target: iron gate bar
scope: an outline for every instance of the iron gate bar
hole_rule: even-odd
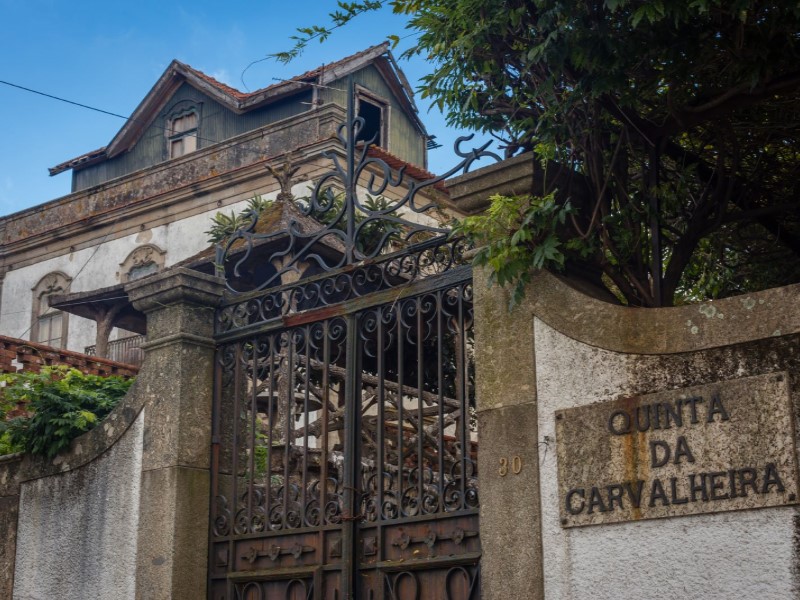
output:
[[[438,277],[451,270],[467,266],[462,254],[466,247],[463,238],[447,239],[439,237],[414,248],[388,254],[380,260],[372,260],[346,267],[334,273],[325,273],[303,279],[299,282],[278,286],[267,291],[234,294],[228,293],[219,309],[215,325],[215,335],[217,339],[234,332],[245,332],[247,328],[260,323],[275,321],[293,312],[310,310],[353,301],[390,289],[403,288],[433,276]],[[435,270],[435,274],[430,273],[431,268]]]
[[[331,160],[334,168],[321,176],[314,187],[311,198],[301,211],[304,216],[327,217],[327,224],[314,232],[304,234],[293,220],[284,231],[257,233],[258,213],[253,209],[247,225],[234,232],[217,250],[215,262],[224,272],[224,263],[240,239],[245,242],[246,252],[234,265],[234,275],[239,276],[239,269],[249,258],[255,242],[276,239],[280,236],[288,236],[290,241],[285,250],[276,252],[276,257],[288,258],[277,271],[256,286],[260,291],[280,282],[282,275],[297,268],[299,260],[313,261],[325,271],[333,271],[352,264],[375,258],[383,252],[392,235],[384,230],[378,244],[370,250],[358,248],[359,237],[368,224],[390,223],[404,230],[403,237],[407,243],[424,241],[424,236],[430,234],[448,234],[447,228],[423,224],[401,216],[400,209],[422,214],[439,207],[432,201],[417,207],[417,196],[420,191],[433,186],[458,173],[467,172],[474,162],[487,157],[499,161],[499,156],[487,150],[491,141],[467,152],[461,151],[461,144],[472,139],[472,135],[457,138],[453,152],[463,160],[447,172],[422,182],[405,180],[405,167],[400,167],[395,178],[393,169],[384,160],[370,156],[368,150],[375,142],[377,135],[363,143],[356,158],[359,134],[364,128],[365,120],[355,114],[355,78],[350,74],[347,79],[347,121],[338,128],[337,137],[345,151],[346,165],[343,169],[335,152],[325,151],[322,156]],[[405,196],[388,207],[376,210],[367,207],[358,199],[357,188],[361,174],[370,167],[377,167],[382,174],[377,183],[375,173],[371,174],[366,187],[369,194],[379,197],[389,187],[407,189]],[[338,261],[326,260],[315,247],[325,238],[329,238],[344,246],[345,251]],[[344,188],[344,204],[339,212],[333,200],[334,193],[331,180],[339,180]],[[239,293],[229,279],[226,283],[231,291]],[[356,225],[356,211],[365,217]]]
[[[427,398],[421,370],[425,360],[421,347],[432,332],[436,331],[436,378],[439,382],[435,390],[435,397],[438,401],[435,409],[439,432],[435,447],[435,460],[438,465],[444,465],[446,439],[444,435],[445,420],[444,409],[448,402],[444,389],[443,364],[444,314],[450,314],[450,323],[456,333],[466,329],[464,292],[469,288],[468,280],[448,285],[388,304],[377,305],[357,313],[351,313],[347,318],[347,352],[349,370],[345,368],[348,385],[347,422],[344,426],[347,446],[345,457],[349,454],[345,485],[345,517],[357,517],[368,505],[361,506],[361,502],[370,502],[368,490],[360,487],[363,481],[356,470],[356,464],[366,465],[367,463],[357,462],[355,457],[361,456],[369,460],[358,433],[372,430],[361,422],[362,416],[361,404],[354,399],[361,396],[363,367],[360,362],[367,354],[377,359],[375,378],[377,382],[377,394],[380,401],[378,407],[378,419],[374,421],[376,445],[374,468],[378,473],[377,504],[375,510],[375,522],[356,523],[352,520],[345,519],[342,525],[345,537],[343,541],[343,556],[341,562],[323,567],[323,572],[339,571],[343,576],[341,583],[346,591],[350,583],[347,571],[342,570],[343,566],[359,564],[358,543],[360,539],[355,536],[356,529],[376,526],[379,532],[379,547],[389,547],[390,541],[382,531],[406,524],[419,528],[427,523],[436,524],[441,517],[458,518],[475,514],[476,504],[470,505],[466,482],[471,473],[467,464],[472,460],[466,453],[471,451],[469,437],[466,432],[467,427],[468,385],[465,364],[465,337],[459,334],[453,338],[457,350],[456,379],[454,383],[458,391],[453,401],[462,406],[461,414],[455,421],[459,424],[456,440],[461,449],[455,453],[460,467],[452,472],[454,477],[447,486],[457,482],[460,492],[455,500],[447,500],[444,468],[439,467],[437,476],[428,478],[425,465],[427,444],[425,418],[427,411],[425,404]],[[241,405],[252,412],[257,411],[257,384],[261,376],[259,365],[262,356],[273,355],[276,351],[275,339],[290,340],[287,349],[288,373],[291,380],[290,389],[302,389],[302,413],[303,417],[302,448],[309,448],[309,412],[310,370],[314,368],[312,348],[307,345],[312,328],[319,322],[310,321],[300,326],[240,338],[241,342],[234,344],[233,377],[229,384],[233,386],[234,413],[239,414],[242,410]],[[386,393],[391,387],[401,400],[404,394],[413,394],[417,408],[406,416],[406,401],[396,400],[397,422],[397,481],[398,513],[393,516],[383,515],[385,501],[386,471],[380,466],[386,462],[384,435],[390,431],[386,426]],[[246,480],[250,494],[244,498],[247,504],[247,523],[241,531],[226,537],[230,556],[235,559],[235,546],[243,540],[263,538],[253,527],[254,502],[252,473],[254,469],[254,441],[256,434],[253,414],[248,414],[247,421],[249,432],[243,430],[241,440],[247,448],[243,463],[238,450],[231,454],[234,465],[231,483],[237,490],[232,497],[237,504],[241,494],[238,490],[240,478],[243,474],[240,465],[247,465],[248,473]],[[391,315],[399,350],[397,356],[397,382],[392,382],[386,378],[385,350],[386,346],[386,315]],[[322,339],[323,379],[325,389],[322,399],[327,399],[331,389],[329,378],[333,370],[323,365],[334,365],[330,355],[331,343],[330,326],[331,322],[327,317],[321,323],[323,335]],[[405,342],[418,345],[412,349],[416,358],[415,387],[406,392],[405,372],[403,359]],[[330,527],[325,527],[323,522],[315,530],[306,513],[301,513],[300,524],[291,525],[292,531],[301,534],[305,531],[316,531],[320,539],[315,546],[319,550]],[[364,346],[371,338],[362,336],[366,330],[358,328],[369,319],[373,319],[376,327],[375,346],[371,353],[365,354]],[[266,571],[273,574],[274,570],[257,569],[243,572],[228,569],[229,581],[237,581],[242,578],[253,577],[261,578]],[[309,466],[309,454],[302,455],[302,505],[307,505]],[[322,426],[323,448],[330,448],[330,443],[326,441],[330,421],[327,402],[323,402],[321,406],[323,414]],[[271,375],[267,377],[267,386],[271,391],[269,396],[274,397],[276,360],[268,360],[266,367]],[[380,560],[371,564],[363,564],[359,569],[368,569],[379,573],[385,571],[384,567],[395,564],[392,560]],[[416,451],[406,455],[406,421],[416,433],[414,443]],[[291,440],[298,436],[286,436],[287,443],[283,445],[284,474],[289,474]],[[427,507],[426,487],[430,481],[437,489],[434,508]],[[287,403],[287,412],[283,415],[287,432],[292,430],[290,407],[293,394],[284,398]],[[416,572],[417,566],[413,560],[405,560],[404,582],[412,571]],[[282,487],[283,504],[288,511],[288,484]],[[320,468],[326,476],[321,479],[326,481],[329,460],[323,457]],[[362,579],[355,578],[353,587],[348,589],[358,595]],[[280,515],[283,528],[289,526],[288,513],[284,511]],[[234,427],[235,448],[241,446],[239,429]],[[268,422],[274,421],[271,417],[276,405],[269,403],[268,408]],[[411,494],[411,503],[406,505],[404,498],[414,487],[417,495]],[[446,313],[443,304],[445,297],[452,305],[452,310]],[[269,346],[262,346],[265,342],[259,338],[267,334],[272,341]],[[274,428],[270,428],[268,447],[273,446]],[[475,573],[463,571],[465,577],[474,583]],[[216,439],[219,440],[219,419],[215,414]],[[323,485],[320,490],[324,507],[327,487]],[[268,535],[273,529],[267,516],[265,528]],[[406,584],[392,583],[387,580],[390,590],[394,593],[396,586]],[[297,367],[301,367],[306,374],[298,380]],[[468,555],[461,553],[462,564],[469,564]],[[215,490],[219,487],[219,475],[214,472]],[[405,310],[409,310],[409,315],[413,315],[413,321],[407,323]],[[245,377],[250,378],[252,388],[244,387]],[[422,560],[419,565],[431,567],[434,563]],[[264,495],[265,502],[269,502],[272,496],[269,492]],[[411,459],[412,470],[408,472],[407,456]],[[456,502],[449,508],[445,502]],[[244,355],[245,348],[249,348],[248,355]],[[439,535],[444,539],[449,539],[447,535]],[[249,392],[248,397],[244,396],[243,392]],[[218,401],[215,410],[220,410]],[[256,589],[247,584],[247,589]],[[413,331],[413,337],[406,338]],[[234,512],[239,507],[235,503]],[[458,293],[454,298],[451,293]],[[439,514],[444,509],[445,515]],[[309,589],[322,590],[318,587]],[[352,450],[354,444],[357,450]]]
[[[345,495],[342,562],[346,565],[354,564],[355,543],[354,538],[355,516],[358,509],[355,496],[356,490],[355,461],[358,451],[358,442],[355,433],[359,431],[357,418],[358,414],[354,401],[356,388],[361,396],[360,385],[356,387],[356,380],[359,375],[357,357],[357,337],[355,333],[355,316],[351,314],[347,318],[347,327],[348,331],[346,353],[347,367],[347,377],[345,383],[345,444],[344,465],[346,486]],[[342,580],[342,592],[343,598],[348,599],[354,596],[352,577],[344,576]]]
[[[355,146],[364,120],[355,116],[353,78],[348,79],[348,118],[338,131],[347,159],[343,168],[334,153],[327,154],[335,166],[318,181],[311,202],[301,210],[307,217],[336,209],[322,197],[332,177],[344,182],[345,202],[329,224],[305,235],[291,222],[285,231],[256,234],[257,214],[218,251],[217,262],[221,267],[237,239],[245,242],[233,272],[249,258],[255,243],[284,236],[292,243],[265,260],[280,258],[283,266],[253,292],[241,293],[232,286],[217,314],[214,334],[218,349],[212,429],[212,486],[209,556],[209,597],[248,600],[277,597],[390,599],[411,593],[416,598],[474,598],[479,580],[478,494],[470,427],[470,376],[467,331],[471,324],[471,268],[463,259],[464,242],[441,235],[422,241],[419,234],[438,235],[445,229],[406,220],[399,211],[423,213],[435,205],[416,205],[416,194],[488,155],[486,146],[462,154],[458,139],[455,152],[464,159],[454,170],[426,182],[407,182],[405,196],[384,210],[368,210],[356,195],[359,176],[376,166],[384,177],[377,183],[373,173],[366,187],[372,195],[403,183],[403,168],[395,176],[385,162],[368,156],[371,141]],[[390,237],[386,229],[376,248],[361,249],[358,241],[366,223],[404,224],[406,248],[384,255]],[[288,285],[272,286],[282,274],[315,261],[324,272]],[[328,235],[340,240],[345,250],[340,261],[327,262],[315,246]]]

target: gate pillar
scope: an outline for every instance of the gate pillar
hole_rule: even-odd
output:
[[[166,598],[194,600],[206,596],[207,565],[209,474],[214,344],[212,338],[214,308],[222,296],[224,284],[220,279],[179,267],[129,284],[125,288],[134,307],[146,313],[148,331],[145,346],[145,363],[136,386],[147,396],[141,481],[136,582],[136,599]]]
[[[528,600],[544,599],[543,581],[542,532],[539,475],[538,425],[535,378],[534,333],[529,303],[524,302],[508,312],[509,292],[498,285],[488,286],[486,270],[476,269],[474,273],[475,321],[476,403],[481,443],[478,461],[481,483],[480,531],[482,547],[482,598],[524,598]]]

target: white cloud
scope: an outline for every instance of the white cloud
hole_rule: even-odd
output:
[[[225,84],[229,86],[235,87],[231,82],[229,74],[227,70],[223,68],[212,72],[209,75],[218,81]]]

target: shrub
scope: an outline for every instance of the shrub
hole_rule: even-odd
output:
[[[133,380],[115,376],[105,377],[84,374],[76,369],[63,366],[42,367],[41,372],[22,372],[0,375],[0,381],[3,385],[0,406],[0,417],[5,418],[8,411],[19,403],[25,403],[30,415],[0,421],[0,453],[23,452],[43,455],[51,458],[68,446],[72,439],[93,428],[95,424],[108,415],[128,390]]]

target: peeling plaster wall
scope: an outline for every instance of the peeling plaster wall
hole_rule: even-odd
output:
[[[116,444],[100,457],[86,465],[71,471],[23,483],[21,489],[17,542],[17,558],[13,596],[15,600],[80,600],[91,598],[102,600],[118,600],[134,597],[136,582],[136,554],[143,442],[144,416],[143,410]]]
[[[106,241],[101,244],[10,271],[3,280],[0,320],[0,334],[23,339],[30,339],[32,301],[32,288],[48,273],[60,271],[72,279],[70,292],[82,292],[110,286],[120,283],[120,265],[135,248],[145,244],[153,244],[166,251],[164,266],[168,267],[208,248],[207,236],[204,232],[209,229],[212,217],[220,210],[214,201],[206,212],[184,218],[134,234]],[[87,347],[95,344],[96,327],[94,321],[69,314],[67,349],[82,352]],[[240,211],[247,205],[246,198],[252,194],[243,194],[244,199],[223,208],[226,214]],[[308,182],[294,186],[293,191],[299,196],[306,194]],[[275,198],[278,191],[262,195],[265,198]]]
[[[786,369],[797,369],[798,339],[769,340],[710,350],[669,355],[624,354],[598,348],[569,338],[535,317],[534,330],[539,427],[542,535],[545,598],[549,600],[672,598],[699,599],[757,598],[761,600],[782,600],[799,597],[795,579],[797,508],[785,507],[680,517],[565,529],[560,524],[554,411],[610,400],[616,397],[684,387]]]
[[[33,301],[32,288],[48,273],[59,271],[72,279],[70,292],[90,291],[121,283],[120,264],[138,247],[149,243],[166,251],[164,267],[169,267],[209,247],[206,231],[210,228],[212,218],[217,212],[238,213],[247,206],[247,199],[258,193],[249,187],[239,188],[235,185],[225,192],[227,198],[237,198],[235,202],[218,209],[216,200],[208,202],[208,211],[189,216],[167,215],[173,220],[163,225],[142,230],[138,233],[104,241],[97,245],[9,271],[0,288],[2,294],[0,318],[0,334],[22,339],[30,339],[31,315]],[[96,327],[94,321],[69,314],[67,349],[81,352],[96,342]],[[410,221],[434,226],[438,223],[426,214],[417,214],[407,209],[399,212]],[[311,180],[293,184],[292,193],[297,199],[310,195]],[[278,190],[260,194],[265,199],[276,199]],[[366,200],[366,191],[359,188],[360,197]]]

